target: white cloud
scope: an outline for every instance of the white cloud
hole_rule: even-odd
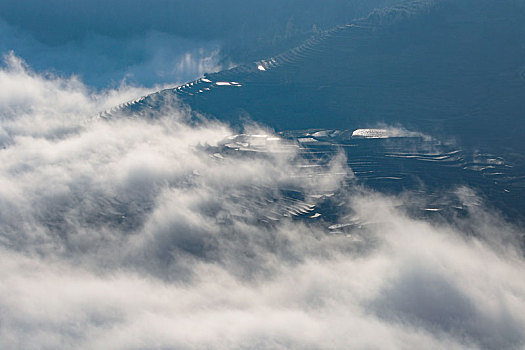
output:
[[[7,67],[0,71],[0,82],[7,87],[0,97],[2,145],[0,156],[0,347],[5,349],[78,348],[93,349],[166,348],[194,349],[201,348],[324,348],[518,348],[524,345],[525,303],[524,260],[513,239],[520,230],[483,209],[475,194],[463,187],[456,192],[469,209],[468,215],[446,225],[422,221],[409,216],[398,206],[411,197],[387,197],[357,188],[338,194],[344,202],[341,220],[356,216],[365,225],[347,235],[329,233],[324,224],[286,219],[264,223],[258,220],[265,211],[282,208],[283,196],[276,188],[296,188],[307,194],[341,190],[341,174],[328,177],[307,176],[294,148],[248,157],[231,156],[213,157],[214,147],[233,131],[221,123],[203,121],[195,127],[188,124],[185,110],[164,111],[154,119],[85,120],[111,105],[146,91],[127,88],[93,94],[75,78],[68,80],[36,75],[11,56]],[[330,165],[332,173],[351,172],[338,157]]]

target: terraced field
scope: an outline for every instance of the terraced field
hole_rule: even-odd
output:
[[[458,215],[465,212],[469,204],[455,193],[466,187],[475,189],[494,206],[513,216],[521,216],[524,209],[519,198],[524,190],[522,173],[501,157],[490,154],[472,154],[427,136],[408,133],[385,137],[363,137],[350,130],[324,130],[316,129],[302,131],[283,131],[278,136],[241,134],[229,137],[219,147],[210,147],[209,154],[214,161],[222,161],[230,157],[264,157],[267,152],[296,152],[301,161],[296,163],[300,170],[296,173],[306,179],[313,177],[334,177],[344,175],[344,185],[339,189],[341,193],[347,193],[348,189],[363,186],[385,193],[396,194],[404,192],[414,193],[425,200],[412,201],[413,205],[410,209],[417,215]],[[320,192],[305,198],[300,187],[292,188],[286,186],[276,191],[272,189],[247,189],[236,197],[243,208],[260,214],[263,219],[272,221],[284,216],[321,220],[337,217],[337,202],[342,200],[336,192]],[[336,173],[329,168],[334,158],[343,155],[349,171]]]
[[[442,1],[405,1],[391,8],[374,11],[367,17],[316,35],[302,44],[279,55],[221,72],[206,75],[198,80],[136,99],[100,114],[101,119],[121,116],[146,118],[177,104],[189,105],[195,115],[202,114],[237,126],[251,120],[269,126],[300,148],[303,158],[328,161],[342,149],[357,180],[368,186],[385,192],[424,191],[429,197],[445,188],[468,186],[478,191],[491,203],[509,213],[525,216],[525,206],[521,198],[525,193],[525,161],[521,155],[525,150],[524,133],[525,89],[522,68],[525,63],[525,48],[520,43],[525,34],[525,26],[521,19],[525,6],[523,2],[507,2],[503,5],[484,0],[478,1],[463,0],[454,2]],[[400,126],[432,137],[357,138],[350,135],[355,129],[376,128],[381,125]],[[294,200],[288,208],[281,208],[276,212],[317,217],[307,199]],[[462,207],[458,204],[438,204],[421,210],[438,213],[445,207]],[[500,13],[515,13],[515,18],[500,17]],[[246,153],[247,149],[233,147],[239,152]]]

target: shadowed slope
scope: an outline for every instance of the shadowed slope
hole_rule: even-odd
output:
[[[454,2],[412,1],[393,8],[375,11],[366,18],[311,38],[302,45],[280,55],[229,70],[213,74],[175,89],[168,89],[121,106],[120,111],[140,114],[150,108],[157,108],[175,95],[195,110],[234,123],[247,117],[282,130],[300,128],[355,128],[373,125],[378,122],[400,123],[407,127],[429,133],[455,138],[466,144],[476,147],[489,143],[522,149],[521,135],[517,127],[525,108],[525,80],[523,76],[525,53],[521,40],[525,33],[525,26],[520,19],[525,10],[524,1],[505,1],[499,2],[462,0]]]
[[[196,81],[131,101],[101,115],[104,119],[115,114],[147,116],[149,112],[171,105],[177,98],[193,110],[237,125],[248,119],[268,125],[278,130],[317,129],[350,130],[382,124],[401,125],[409,129],[421,131],[454,146],[451,150],[436,153],[436,158],[421,156],[420,143],[397,143],[394,152],[383,146],[372,148],[360,146],[359,150],[367,150],[361,155],[375,158],[373,162],[362,163],[360,153],[349,147],[344,148],[351,167],[367,185],[384,190],[418,189],[422,186],[430,192],[439,190],[444,185],[451,187],[465,185],[479,189],[507,211],[524,213],[520,199],[525,187],[522,176],[525,163],[520,154],[525,148],[523,140],[525,101],[525,49],[521,41],[525,34],[525,25],[521,19],[525,9],[525,1],[461,1],[407,1],[392,8],[376,10],[367,17],[311,38],[302,45],[276,56],[221,72],[207,75]],[[457,152],[462,155],[451,170],[444,166],[449,159],[448,152]],[[337,148],[338,141],[331,139],[328,143]]]

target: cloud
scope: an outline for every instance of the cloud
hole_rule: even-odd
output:
[[[525,307],[525,263],[517,242],[522,230],[485,209],[480,199],[468,188],[458,188],[455,193],[468,210],[465,216],[442,223],[411,216],[401,208],[413,200],[412,194],[387,197],[343,180],[350,172],[342,155],[334,158],[320,176],[291,144],[272,135],[273,142],[256,147],[261,139],[238,138],[247,152],[239,152],[225,146],[234,132],[226,125],[202,118],[190,123],[188,111],[181,107],[155,112],[154,118],[139,120],[122,117],[107,121],[90,118],[100,110],[148,91],[123,85],[117,90],[91,91],[78,79],[35,74],[12,54],[0,74],[0,83],[6,87],[0,96],[2,147],[0,157],[0,348],[75,348],[96,349],[163,348],[304,348],[308,349],[387,348],[519,348],[524,345]],[[340,211],[336,224],[360,221],[360,227],[338,233],[329,230],[330,220],[297,220],[284,216],[292,205],[290,192],[298,203],[318,204],[320,194],[331,194]],[[263,127],[246,127],[247,134],[272,134]]]

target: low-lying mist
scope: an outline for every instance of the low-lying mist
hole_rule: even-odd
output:
[[[414,348],[487,349],[518,348],[525,346],[525,264],[519,242],[522,228],[489,211],[469,188],[456,188],[457,197],[463,198],[469,215],[436,222],[409,215],[403,208],[415,195],[386,196],[355,184],[342,154],[333,158],[322,177],[308,172],[308,160],[302,159],[294,147],[278,143],[263,154],[230,157],[214,156],[208,151],[238,130],[205,118],[190,121],[189,111],[174,100],[170,110],[152,111],[149,119],[123,118],[108,120],[93,118],[100,111],[149,91],[124,85],[118,89],[93,92],[77,78],[64,79],[35,73],[12,54],[0,72],[0,259],[0,347],[7,349],[77,348],[94,349],[203,349],[261,348],[282,349]],[[335,223],[323,220],[299,220],[284,216],[273,221],[261,220],[260,212],[283,207],[282,189],[292,189],[311,199],[320,193],[335,193],[340,214]],[[334,233],[326,227],[357,218],[362,225],[349,232]],[[245,133],[272,134],[265,126],[245,125]]]

